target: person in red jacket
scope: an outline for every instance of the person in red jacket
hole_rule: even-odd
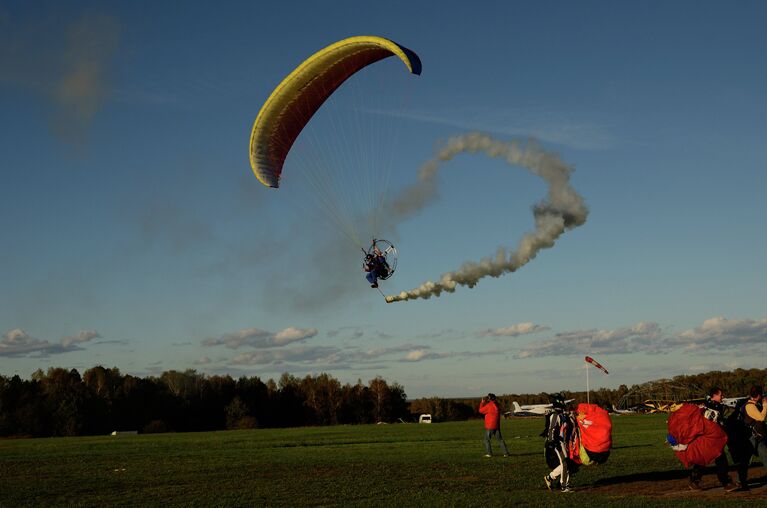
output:
[[[489,393],[486,398],[482,398],[479,408],[479,412],[485,416],[485,442],[486,453],[485,457],[492,457],[491,439],[494,435],[499,442],[505,457],[509,457],[509,452],[501,433],[500,424],[500,410],[496,400],[495,394]]]

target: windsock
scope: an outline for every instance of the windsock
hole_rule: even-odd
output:
[[[586,362],[591,364],[595,366],[597,368],[601,370],[606,374],[610,373],[598,362],[589,356],[586,356],[585,359]]]

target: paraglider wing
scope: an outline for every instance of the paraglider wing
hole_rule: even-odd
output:
[[[403,61],[411,73],[421,75],[421,61],[414,52],[387,39],[373,36],[356,36],[339,41],[319,51],[307,59],[288,75],[275,89],[262,107],[255,121],[250,138],[250,164],[255,175],[265,186],[278,188],[284,162],[291,147],[302,130],[316,112],[332,93],[351,76],[363,68],[382,59],[395,55]]]

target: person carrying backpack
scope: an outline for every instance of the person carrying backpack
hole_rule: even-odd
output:
[[[551,491],[559,483],[560,490],[564,493],[572,492],[570,485],[570,475],[576,471],[578,465],[569,458],[568,448],[576,430],[576,423],[571,413],[566,411],[564,395],[560,394],[554,394],[550,396],[552,407],[546,414],[546,425],[544,430],[540,435],[546,439],[544,449],[545,457],[548,467],[552,468],[551,472],[544,477],[545,486]]]
[[[733,411],[729,414],[725,420],[724,427],[728,438],[727,445],[732,462],[736,465],[737,477],[737,491],[749,491],[748,478],[748,470],[750,462],[754,449],[750,439],[752,434],[751,429],[745,422],[745,405],[748,399],[745,399],[736,405]]]
[[[720,427],[724,428],[724,419],[725,407],[722,402],[723,398],[723,391],[717,387],[712,387],[708,396],[701,407],[705,419],[717,423]],[[723,448],[721,452],[715,459],[714,462],[716,469],[717,478],[726,492],[731,492],[740,489],[741,485],[732,481],[728,473],[729,464]],[[701,481],[705,470],[705,466],[698,464],[694,464],[691,468],[689,485],[691,490],[702,490]]]

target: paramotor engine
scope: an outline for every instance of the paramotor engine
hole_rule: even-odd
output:
[[[388,273],[378,275],[378,280],[386,280],[392,277],[396,270],[397,266],[398,253],[394,245],[386,239],[374,239],[372,243],[366,252],[366,255],[371,256],[376,256],[376,248],[384,258],[388,269]]]

